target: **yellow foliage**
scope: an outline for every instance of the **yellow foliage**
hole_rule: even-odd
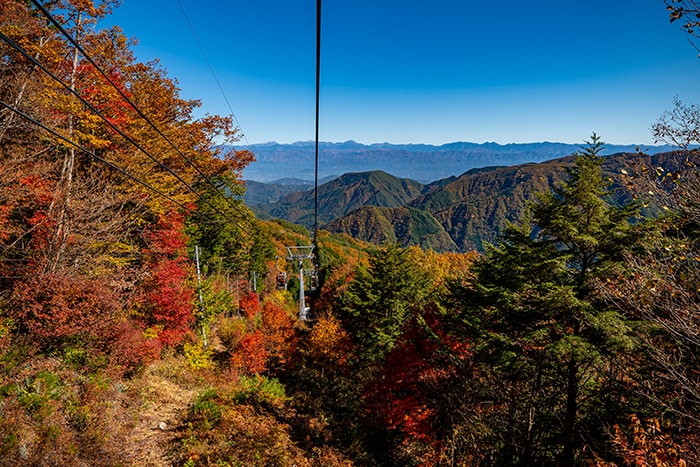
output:
[[[247,330],[247,326],[245,318],[236,317],[232,318],[223,318],[220,323],[218,331],[218,335],[221,342],[229,351],[233,350],[239,345],[242,338],[245,334]]]
[[[651,419],[643,422],[634,414],[630,416],[631,421],[628,430],[624,430],[617,424],[614,428],[615,432],[612,442],[623,458],[623,465],[628,466],[680,467],[686,467],[687,463],[682,457],[682,448],[670,435],[664,432],[664,428],[658,419]],[[602,466],[607,464],[601,463],[595,465]]]
[[[331,314],[325,314],[319,317],[310,334],[307,350],[312,357],[322,360],[331,360],[340,363],[345,360],[345,347],[347,340],[347,333],[342,327],[340,321]]]
[[[157,339],[160,334],[163,330],[163,325],[154,325],[144,330],[143,334],[146,339]]]
[[[473,252],[465,253],[438,253],[432,250],[424,251],[417,247],[410,247],[409,254],[419,266],[428,272],[433,279],[433,283],[435,287],[441,287],[447,279],[459,280],[463,282],[469,279],[470,275],[470,266],[479,255]]]
[[[186,342],[183,347],[183,352],[186,358],[187,363],[189,367],[196,370],[201,369],[211,368],[213,364],[212,359],[213,351],[211,347],[203,347],[200,343],[192,342]]]

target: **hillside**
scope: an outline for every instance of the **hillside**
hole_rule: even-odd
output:
[[[320,186],[318,195],[319,201],[318,207],[319,221],[322,225],[363,206],[401,207],[422,194],[424,186],[418,182],[407,179],[400,179],[381,171],[374,171],[362,173],[348,173]],[[309,227],[313,227],[314,205],[314,190],[307,190],[289,194],[275,203],[253,206],[253,210],[261,217],[280,218]]]
[[[574,161],[571,157],[538,164],[528,164],[468,172],[452,182],[413,201],[411,206],[429,213],[440,223],[460,251],[482,250],[488,242],[494,242],[508,222],[513,222],[522,218],[525,213],[527,202],[535,199],[536,194],[544,192],[565,177],[565,168],[571,166]]]
[[[378,170],[350,173],[323,184],[319,198],[322,220],[341,233],[315,232],[284,219],[260,220],[244,205],[242,172],[254,155],[219,145],[240,135],[231,116],[194,117],[199,101],[185,99],[158,60],[141,64],[121,28],[97,28],[113,2],[41,2],[0,1],[3,109],[0,128],[0,436],[0,467],[50,466],[131,467],[330,467],[566,465],[629,466],[644,458],[675,466],[700,465],[700,342],[700,217],[698,172],[678,173],[676,169],[697,166],[699,155],[609,156],[602,171],[596,134],[561,188],[542,197],[521,230],[512,229],[496,250],[459,253],[489,239],[539,191],[562,179],[571,157],[543,163],[473,169],[427,185]],[[275,187],[248,185],[250,198],[279,200],[264,212],[308,224],[315,192],[287,172]],[[606,201],[628,200],[633,192],[668,215],[661,219],[638,219],[635,209],[618,209]],[[459,170],[442,159],[425,159],[426,146],[405,147],[405,168],[426,167]],[[700,109],[679,107],[680,130],[697,144]],[[347,144],[361,165],[375,162],[359,144]],[[670,189],[625,174],[644,172]],[[343,232],[391,245],[380,248]],[[545,235],[531,238],[533,227]]]
[[[527,203],[534,200],[537,193],[545,192],[567,176],[566,169],[573,165],[573,157],[569,156],[540,163],[531,163],[505,167],[492,167],[473,169],[459,176],[437,181],[429,185],[411,184],[384,173],[348,174],[320,187],[319,199],[320,223],[323,228],[335,233],[344,233],[362,240],[377,243],[395,242],[403,246],[416,245],[441,251],[483,251],[487,243],[493,243],[508,223],[524,218]],[[626,153],[607,156],[602,167],[607,176],[619,185],[621,170],[633,171],[635,166],[664,167],[678,166],[674,153],[657,154],[652,156]],[[290,194],[279,202],[266,207],[256,207],[269,215],[308,225],[312,220],[313,191]],[[624,187],[618,185],[617,197],[628,200],[630,196]],[[404,190],[408,185],[414,189]]]
[[[245,181],[246,190],[244,199],[247,205],[252,206],[263,203],[275,202],[288,195],[295,192],[307,190],[313,187],[313,183],[297,179],[293,179],[286,181],[276,181],[272,183],[262,183],[251,180]]]
[[[324,228],[331,232],[348,234],[352,237],[377,244],[396,243],[402,246],[417,245],[425,249],[432,249],[438,251],[456,251],[457,247],[445,230],[430,213],[410,207],[386,208],[371,206],[365,206],[330,222]]]
[[[528,200],[533,200],[536,193],[545,191],[556,182],[563,179],[566,166],[571,166],[571,157],[546,163],[473,170],[445,184],[436,184],[424,194],[408,203],[405,207],[380,209],[367,207],[349,213],[328,223],[324,228],[335,233],[345,233],[359,239],[376,243],[395,242],[403,246],[416,245],[441,251],[459,251],[482,250],[487,242],[493,242],[508,222],[512,222],[522,217]],[[411,221],[407,229],[405,220],[409,211]]]

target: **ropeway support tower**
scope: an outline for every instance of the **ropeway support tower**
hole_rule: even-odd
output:
[[[287,260],[297,262],[299,270],[299,319],[302,321],[307,321],[309,309],[306,305],[305,297],[304,270],[304,261],[306,260],[311,263],[310,269],[312,274],[316,274],[315,267],[315,257],[314,252],[315,248],[312,244],[311,246],[286,246],[288,253]]]

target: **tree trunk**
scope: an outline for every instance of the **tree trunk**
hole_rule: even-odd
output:
[[[69,147],[65,156],[59,183],[63,188],[58,192],[63,195],[63,199],[57,213],[57,226],[54,239],[53,252],[47,263],[47,270],[53,272],[57,269],[65,252],[66,246],[70,232],[70,205],[72,204],[73,190],[73,181],[75,169],[76,152],[75,148]],[[75,91],[79,61],[79,52],[77,47],[73,50],[72,65],[69,86]],[[68,114],[68,136],[72,141],[75,131],[75,122],[74,115]],[[76,30],[79,31],[82,24],[82,17],[79,12],[76,21]],[[76,33],[76,39],[79,39]]]
[[[576,359],[572,357],[569,361],[567,367],[566,408],[563,431],[564,439],[561,465],[564,467],[573,467],[574,463],[574,456],[575,426],[577,411],[578,387],[578,380],[577,376],[578,370],[578,363]]]

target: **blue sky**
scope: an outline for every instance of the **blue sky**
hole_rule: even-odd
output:
[[[700,103],[700,58],[679,26],[669,23],[663,0],[523,1],[477,2],[469,0],[324,0],[323,7],[320,140],[341,141],[442,144],[456,141],[509,143],[547,141],[581,143],[595,130],[606,142],[618,144],[653,144],[650,127],[678,96],[685,103]],[[231,113],[188,24],[189,20],[230,103],[248,143],[305,141],[314,139],[315,79],[315,0],[235,0],[219,1],[177,0],[124,0],[105,23],[120,25],[127,36],[140,40],[135,49],[139,60],[159,59],[170,76],[178,80],[183,97],[202,100],[201,112],[225,115]]]

